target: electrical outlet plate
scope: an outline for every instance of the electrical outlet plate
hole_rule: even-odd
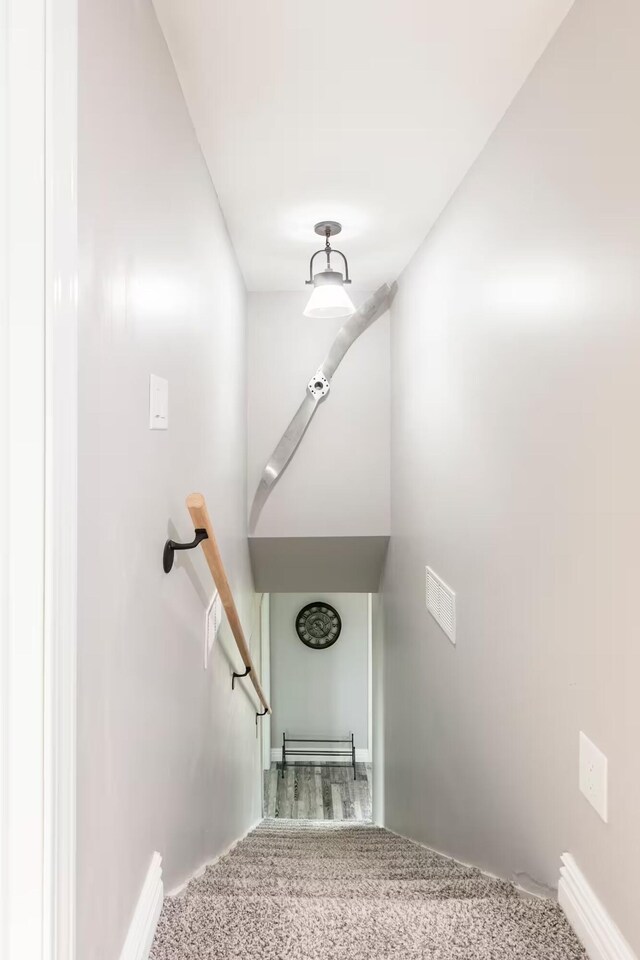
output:
[[[579,737],[579,786],[580,790],[606,824],[608,821],[608,762],[606,757],[581,730]]]

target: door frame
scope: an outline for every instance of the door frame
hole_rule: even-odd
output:
[[[0,953],[9,960],[73,960],[75,949],[75,865],[77,482],[77,0],[0,0],[0,33],[6,67],[0,78],[1,256],[0,274],[3,401],[0,428],[0,507],[4,519],[0,564],[0,621],[3,639],[0,655],[0,931]]]
[[[45,608],[45,791],[45,943],[44,956],[49,960],[73,960],[75,954],[76,908],[76,730],[77,664],[78,378],[78,0],[45,0],[46,66],[46,267],[46,401],[45,424],[46,443]]]
[[[370,591],[367,595],[367,747],[369,763],[373,764],[373,649],[373,595]]]
[[[263,689],[267,700],[271,703],[270,662],[270,593],[263,593],[260,602],[260,647],[261,678]],[[263,773],[270,769],[271,761],[271,715],[267,714],[261,721],[261,769]],[[264,775],[261,781],[264,785]]]

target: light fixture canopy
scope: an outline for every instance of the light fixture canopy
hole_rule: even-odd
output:
[[[309,270],[309,279],[305,281],[307,285],[313,285],[314,289],[304,311],[304,315],[311,318],[324,318],[345,317],[350,315],[356,310],[344,287],[350,282],[347,258],[341,251],[333,249],[330,244],[330,238],[341,232],[341,224],[334,221],[323,221],[316,224],[314,229],[317,234],[325,237],[325,247],[315,252],[310,259]],[[316,257],[324,253],[326,257],[326,266],[323,271],[313,274],[313,264]],[[330,258],[333,253],[343,258],[344,274],[332,268]]]

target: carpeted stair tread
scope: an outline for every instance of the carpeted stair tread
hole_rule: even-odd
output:
[[[460,869],[458,864],[423,850],[384,850],[378,856],[372,851],[349,851],[341,850],[310,852],[286,850],[283,854],[265,851],[256,852],[244,849],[240,849],[229,853],[229,862],[236,864],[245,861],[253,864],[281,862],[285,865],[306,864],[310,859],[315,863],[338,868],[343,864],[350,864],[355,859],[364,866],[375,863],[392,865],[403,862],[422,866],[426,869],[437,866],[454,870]]]
[[[189,894],[201,896],[219,896],[249,895],[282,897],[286,896],[318,898],[335,897],[370,899],[398,899],[411,900],[457,898],[464,899],[488,896],[517,896],[513,885],[505,881],[497,881],[483,876],[401,880],[343,879],[331,883],[318,879],[300,879],[293,885],[290,878],[276,877],[265,878],[259,877],[216,875],[207,871],[204,876],[190,884]]]
[[[522,898],[511,885],[371,825],[272,820],[263,822],[229,854],[206,869],[203,876],[191,882],[182,898],[166,898],[149,960],[585,960],[585,954],[555,901]]]
[[[169,902],[162,915],[151,960],[221,960],[225,958],[290,960],[402,960],[543,960],[584,960],[584,953],[556,904],[513,897],[461,901],[454,899],[427,902],[376,902],[374,908],[368,900],[334,898],[317,901],[250,896],[240,897],[185,898]]]
[[[447,865],[410,859],[367,861],[341,859],[311,861],[300,858],[285,858],[279,859],[262,858],[258,861],[242,860],[238,859],[218,865],[215,869],[230,876],[243,876],[249,871],[256,876],[277,876],[293,878],[302,878],[310,876],[329,878],[345,878],[418,879],[426,877],[477,876],[481,872],[476,868],[463,866],[453,867]]]
[[[313,856],[317,858],[343,857],[348,856],[383,857],[388,856],[397,857],[405,855],[427,859],[450,859],[401,839],[396,842],[388,840],[377,843],[357,843],[353,841],[332,840],[325,843],[317,840],[313,845],[293,842],[283,843],[263,843],[257,844],[244,841],[236,848],[230,852],[230,856],[245,856],[255,858],[263,856]]]

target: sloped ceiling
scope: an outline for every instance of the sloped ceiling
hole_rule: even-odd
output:
[[[312,228],[319,219],[338,219],[344,226],[339,245],[349,257],[355,287],[369,289],[401,272],[466,173],[574,1],[570,0],[344,0],[314,4],[308,0],[153,0],[227,221],[249,290],[296,290],[304,283],[308,257],[319,245]]]

